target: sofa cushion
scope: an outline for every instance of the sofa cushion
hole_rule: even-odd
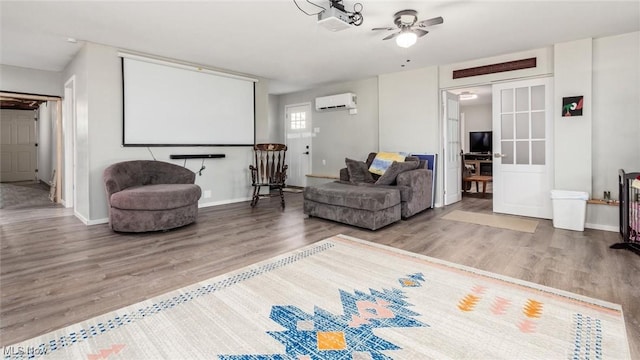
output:
[[[365,162],[345,158],[345,162],[346,164],[349,177],[349,181],[353,183],[374,183],[375,181],[372,176]]]
[[[398,153],[384,152],[378,152],[375,157],[369,168],[369,172],[379,175],[383,175],[385,171],[389,168],[394,161],[399,162],[404,162],[406,156]]]
[[[163,210],[179,208],[197,202],[201,194],[201,190],[199,186],[194,184],[159,184],[157,185],[148,185],[131,187],[115,193],[111,195],[110,204],[113,208],[132,210]]]
[[[419,163],[418,161],[414,161],[400,162],[394,161],[392,164],[385,172],[375,183],[377,185],[390,185],[395,183],[397,176],[402,173],[406,171],[414,170],[418,167]]]
[[[360,186],[336,182],[332,182],[316,186],[306,187],[304,190],[304,199],[315,201],[321,203],[335,205],[344,207],[374,211],[382,210],[400,203],[400,193],[398,189],[377,187],[373,186]]]

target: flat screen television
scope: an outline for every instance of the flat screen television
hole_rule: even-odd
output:
[[[480,131],[476,132],[469,132],[469,144],[471,153],[486,153],[490,154],[492,151],[492,131]]]

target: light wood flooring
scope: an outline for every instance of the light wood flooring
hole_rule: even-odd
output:
[[[0,345],[8,345],[60,328],[303,246],[340,233],[469,266],[620,304],[623,308],[633,359],[640,359],[640,256],[624,250],[611,250],[608,246],[619,241],[618,233],[586,229],[582,232],[554,229],[550,221],[542,220],[533,234],[463,223],[441,219],[448,211],[461,210],[491,213],[491,199],[470,198],[446,208],[433,209],[374,232],[315,218],[306,218],[302,212],[302,194],[286,193],[286,210],[280,211],[278,199],[263,199],[253,210],[247,202],[200,209],[197,223],[173,231],[147,234],[115,234],[105,225],[86,226],[68,212],[46,209],[20,214],[0,210],[0,251]]]

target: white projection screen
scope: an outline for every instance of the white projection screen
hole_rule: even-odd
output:
[[[201,71],[194,67],[193,70],[128,58],[122,56],[123,86],[123,146],[245,146],[254,144],[255,136],[254,79],[228,77]]]

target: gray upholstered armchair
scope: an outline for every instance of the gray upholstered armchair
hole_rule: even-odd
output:
[[[197,220],[198,202],[201,195],[201,190],[199,186],[194,184],[196,175],[190,170],[174,164],[158,161],[137,160],[117,163],[105,168],[103,175],[109,209],[109,224],[114,231],[131,232],[140,232],[166,230],[189,224]]]

